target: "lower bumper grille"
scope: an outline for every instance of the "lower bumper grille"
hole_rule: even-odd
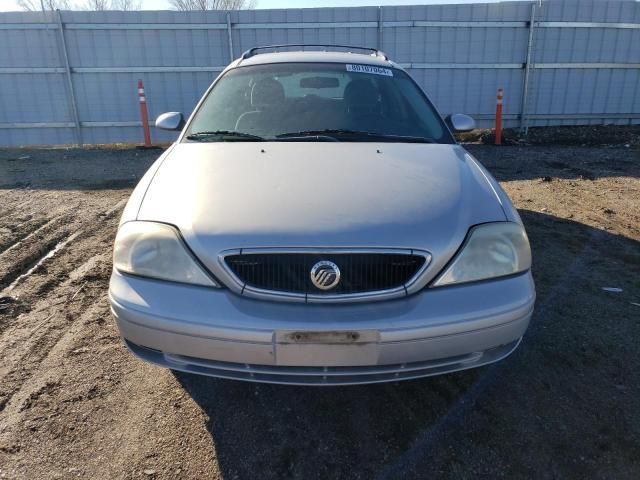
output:
[[[227,379],[269,383],[297,385],[343,385],[366,384],[413,379],[473,368],[503,359],[516,349],[521,339],[480,352],[433,360],[401,364],[364,366],[358,367],[287,367],[231,363],[169,354],[138,345],[125,340],[129,349],[139,357],[147,361],[175,370]]]
[[[309,296],[345,296],[357,294],[369,294],[399,289],[403,291],[405,286],[414,281],[427,265],[429,260],[428,254],[411,250],[395,250],[391,252],[341,252],[337,251],[315,252],[261,252],[253,250],[225,256],[224,261],[227,267],[242,286],[257,290],[290,295]],[[312,280],[312,269],[321,262],[330,262],[339,269],[338,280],[335,285],[325,289],[321,288]],[[320,278],[328,279],[326,275]]]

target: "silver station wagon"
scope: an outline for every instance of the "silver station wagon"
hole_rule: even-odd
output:
[[[498,183],[451,135],[475,127],[472,118],[457,113],[443,120],[425,94],[403,69],[376,50],[330,46],[321,51],[293,51],[289,46],[253,48],[229,65],[212,84],[187,122],[177,111],[161,115],[155,123],[158,128],[182,131],[178,139],[151,167],[134,190],[121,218],[114,249],[114,266],[109,293],[112,310],[126,345],[137,357],[172,369],[223,378],[287,384],[324,385],[369,383],[410,379],[475,367],[503,359],[517,347],[529,323],[535,300],[529,243],[519,215]]]

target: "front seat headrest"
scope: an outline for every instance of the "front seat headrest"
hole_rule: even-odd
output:
[[[280,105],[284,102],[285,97],[284,93],[284,89],[281,83],[274,79],[270,78],[265,78],[260,80],[253,85],[251,92],[251,105],[255,107],[260,107]]]
[[[372,83],[367,80],[353,80],[345,87],[344,96],[344,101],[348,109],[363,107],[371,107],[377,103],[379,94],[378,91]]]

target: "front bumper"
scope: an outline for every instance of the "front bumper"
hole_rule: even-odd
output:
[[[403,299],[373,303],[318,305],[260,301],[240,297],[224,289],[211,289],[140,278],[113,272],[109,295],[113,314],[128,348],[140,358],[172,369],[225,378],[288,384],[344,384],[371,383],[416,378],[475,367],[503,359],[516,348],[529,323],[535,300],[535,291],[530,273],[493,281],[426,290]],[[292,342],[290,332],[347,332],[361,333],[361,340],[345,343]]]

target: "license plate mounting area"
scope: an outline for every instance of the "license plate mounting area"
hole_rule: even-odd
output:
[[[375,330],[348,330],[330,331],[280,330],[275,333],[275,339],[276,364],[284,366],[322,366],[326,367],[339,366],[355,366],[376,365],[378,358],[379,331]]]

